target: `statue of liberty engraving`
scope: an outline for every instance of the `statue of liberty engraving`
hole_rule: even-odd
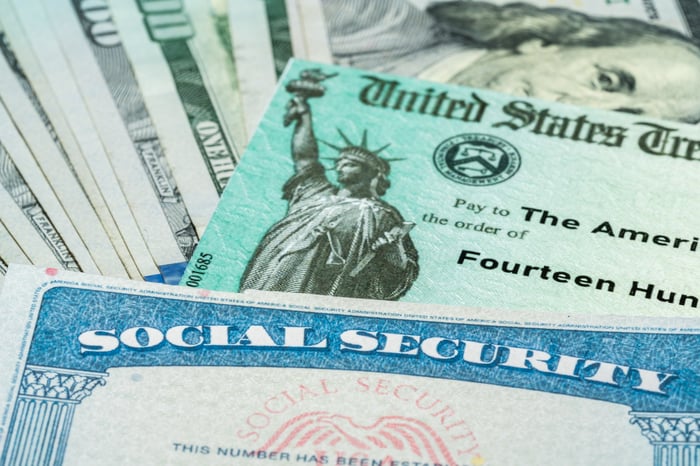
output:
[[[241,280],[240,290],[252,289],[295,292],[387,300],[397,300],[407,292],[418,275],[418,254],[408,234],[415,224],[405,221],[395,208],[381,199],[389,187],[390,159],[378,156],[388,145],[375,150],[369,149],[366,130],[359,144],[354,143],[339,129],[344,146],[326,143],[339,152],[335,159],[338,187],[328,180],[325,167],[320,163],[317,139],[314,134],[309,98],[323,96],[326,88],[319,83],[333,75],[324,75],[318,70],[304,70],[299,78],[288,83],[286,89],[294,95],[289,102],[284,120],[285,127],[294,124],[291,149],[295,172],[283,187],[283,199],[288,200],[288,210],[285,216],[268,230],[248,263]]]

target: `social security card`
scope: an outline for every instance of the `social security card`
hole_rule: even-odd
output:
[[[697,264],[700,257],[700,216],[693,214],[700,180],[700,138],[695,127],[618,112],[601,111],[311,62],[291,62],[180,283],[195,288],[236,291],[253,290],[285,291],[337,296],[520,309],[567,310],[574,312],[694,315],[698,307]]]
[[[696,465],[700,427],[700,363],[696,355],[700,339],[699,318],[592,317],[376,301],[293,294],[234,294],[120,280],[25,266],[11,266],[0,300],[2,316],[0,360],[0,462],[5,465],[159,464],[270,465],[472,466],[485,465]]]

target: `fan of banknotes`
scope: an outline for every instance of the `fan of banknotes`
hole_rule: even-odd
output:
[[[3,261],[17,260],[16,255],[29,261],[108,275],[174,282],[201,235],[221,193],[240,156],[245,140],[225,11],[218,11],[200,0],[174,6],[157,2],[61,2],[7,2],[2,3],[3,195],[7,196],[2,215],[5,236],[16,238],[11,250],[3,253]]]

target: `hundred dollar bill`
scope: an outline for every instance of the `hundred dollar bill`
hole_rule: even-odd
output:
[[[10,119],[4,106],[0,102],[0,184],[50,247],[65,269],[88,271],[99,274],[99,269],[78,232],[39,168],[34,161],[24,140]]]
[[[77,151],[66,148],[68,154],[82,185],[90,196],[103,224],[108,226],[110,217],[118,227],[118,233],[128,248],[128,255],[137,266],[139,276],[154,280],[162,280],[158,269],[148,249],[110,162],[109,156],[87,109],[57,40],[49,27],[41,26],[49,23],[37,2],[23,2],[23,9],[16,11],[10,0],[0,0],[0,5],[3,9],[2,22],[14,51],[26,72],[37,95],[50,113],[52,122],[61,122],[61,142],[74,141],[77,146]],[[25,22],[32,34],[26,34],[23,26]],[[114,242],[115,233],[112,229],[111,234]],[[124,255],[121,260],[126,263]]]
[[[22,249],[33,264],[77,270],[78,266],[70,253],[58,239],[58,235],[53,233],[54,227],[47,218],[42,215],[39,209],[24,210],[16,204],[11,194],[4,187],[0,185],[0,221],[5,227],[10,235],[18,240]]]
[[[248,466],[271,463],[393,466],[590,464],[693,466],[700,425],[700,366],[697,355],[700,333],[699,318],[592,317],[545,314],[306,296],[252,296],[209,292],[12,265],[0,301],[4,319],[0,357],[0,391],[4,400],[0,422],[0,448],[3,464],[232,464]]]
[[[700,217],[689,215],[688,202],[695,198],[699,181],[700,141],[693,126],[620,113],[586,109],[538,100],[303,61],[293,61],[284,76],[184,275],[182,285],[235,292],[250,289],[521,309],[565,309],[594,313],[696,314],[700,298],[696,277],[700,245]]]
[[[23,18],[25,26],[31,24],[33,28],[51,29],[54,36],[59,42],[73,77],[108,154],[112,168],[118,180],[150,252],[156,263],[164,280],[171,282],[181,275],[187,257],[187,251],[191,251],[195,238],[191,222],[177,190],[168,181],[157,147],[152,144],[152,136],[147,119],[143,123],[138,103],[129,102],[129,82],[122,80],[118,84],[125,86],[117,92],[106,77],[86,38],[69,0],[49,4],[39,1],[15,3],[16,11],[20,8],[24,11]],[[39,9],[44,10],[39,14],[30,14]]]
[[[67,206],[66,213],[72,222],[101,273],[111,276],[127,277],[126,271],[99,219],[71,169],[29,99],[24,93],[21,84],[13,75],[8,63],[4,57],[0,57],[0,98],[5,106],[0,105],[0,127],[14,131],[11,127],[13,122],[22,134],[29,149],[16,153],[17,156],[33,157],[26,160],[14,160],[23,166],[26,175],[38,180],[42,184],[48,182],[63,207]],[[5,109],[6,107],[12,110],[12,122]]]
[[[233,53],[237,66],[242,100],[248,133],[252,134],[260,119],[276,85],[277,79],[292,56],[292,46],[285,0],[258,0],[250,1],[228,0],[228,15]],[[297,56],[303,56],[303,52],[297,52]]]
[[[143,96],[156,125],[165,129],[162,134],[167,147],[167,136],[173,144],[168,157],[173,157],[173,169],[176,175],[182,177],[182,191],[189,208],[190,202],[185,195],[185,182],[197,208],[191,208],[191,215],[198,215],[197,230],[202,233],[219,195],[223,190],[240,156],[236,138],[245,138],[234,65],[216,33],[213,16],[206,2],[175,1],[165,4],[156,0],[132,0],[108,3],[123,44],[143,92]]]
[[[79,182],[102,226],[130,277],[135,278],[142,276],[132,258],[120,231],[105,201],[98,185],[92,174],[78,142],[72,132],[59,103],[52,93],[48,82],[45,78],[17,21],[12,8],[5,0],[0,0],[0,8],[4,8],[1,21],[6,21],[9,29],[14,30],[12,42],[25,50],[21,66],[5,33],[0,31],[0,48],[17,81],[52,138],[58,150]],[[25,112],[21,93],[12,88],[15,80],[8,78],[5,82],[8,86],[3,95],[6,101],[12,102],[13,118],[20,121],[20,130],[36,118],[29,109]],[[27,76],[32,75],[31,83]],[[0,23],[0,29],[5,26]],[[47,152],[53,153],[52,149]]]
[[[10,263],[23,264],[30,264],[30,260],[15,239],[0,220],[0,256],[6,265]]]
[[[165,147],[162,142],[163,127],[158,128],[147,109],[140,87],[110,15],[107,3],[97,5],[81,2],[65,1],[59,11],[53,10],[52,15],[60,23],[62,15],[72,16],[91,52],[127,130],[135,150],[162,209],[170,229],[184,257],[189,258],[198,238],[192,219],[192,212],[207,206],[201,202],[208,192],[205,184],[208,180],[207,173],[198,177],[196,158],[190,157],[188,179],[200,187],[198,198],[189,198],[192,189],[184,189],[191,202],[184,200],[170,164],[166,157],[166,152],[190,154],[190,150],[181,147],[182,132],[174,131],[170,132],[176,137],[172,146]],[[215,204],[219,196],[214,192],[209,204]]]
[[[696,91],[700,78],[700,8],[695,0],[582,2],[570,0],[532,0],[527,2],[491,1],[368,0],[288,0],[293,38],[302,37],[302,44],[294,49],[307,51],[298,57],[439,81],[491,89],[516,95],[531,96],[568,103],[638,113],[687,122],[700,122],[700,96]]]
[[[58,4],[52,3],[48,9],[57,24],[63,24],[64,19],[71,18],[71,24],[80,24],[74,31],[80,31],[84,42],[88,47],[80,48],[84,52],[90,50],[113,99],[142,167],[148,181],[154,192],[171,231],[184,257],[189,257],[197,238],[188,210],[184,203],[167,161],[157,132],[145,106],[141,92],[129,64],[126,54],[119,43],[117,34],[109,18],[109,12],[106,4],[97,7],[81,2],[67,0]],[[105,27],[113,29],[110,34],[105,34]],[[79,55],[72,46],[71,54]]]
[[[0,220],[0,286],[1,288],[4,281],[4,276],[7,272],[8,265],[12,263],[19,264],[30,264],[30,260],[28,258]]]

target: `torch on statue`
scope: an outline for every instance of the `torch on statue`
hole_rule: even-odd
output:
[[[336,75],[322,73],[318,68],[302,71],[299,77],[287,83],[286,90],[292,94],[283,121],[285,127],[294,124],[291,142],[291,152],[295,171],[282,188],[283,198],[289,203],[287,214],[267,231],[250,260],[241,280],[240,290],[252,289],[309,293],[375,299],[396,300],[406,294],[419,274],[418,254],[409,234],[415,223],[404,221],[397,209],[381,199],[390,186],[390,161],[401,160],[379,157],[389,144],[373,150],[369,148],[367,130],[363,131],[360,143],[355,143],[338,128],[342,145],[321,141],[339,153],[332,158],[337,176],[337,185],[330,182],[320,161],[318,141],[314,134],[309,98],[323,98],[327,89],[320,83]]]
[[[324,74],[319,68],[302,71],[299,79],[293,80],[286,84],[285,89],[299,100],[305,102],[310,98],[315,98],[322,97],[325,93],[326,89],[320,83],[327,79],[334,77],[338,73]],[[289,126],[294,120],[288,113],[284,119],[284,127]],[[291,100],[287,109],[292,105]]]

